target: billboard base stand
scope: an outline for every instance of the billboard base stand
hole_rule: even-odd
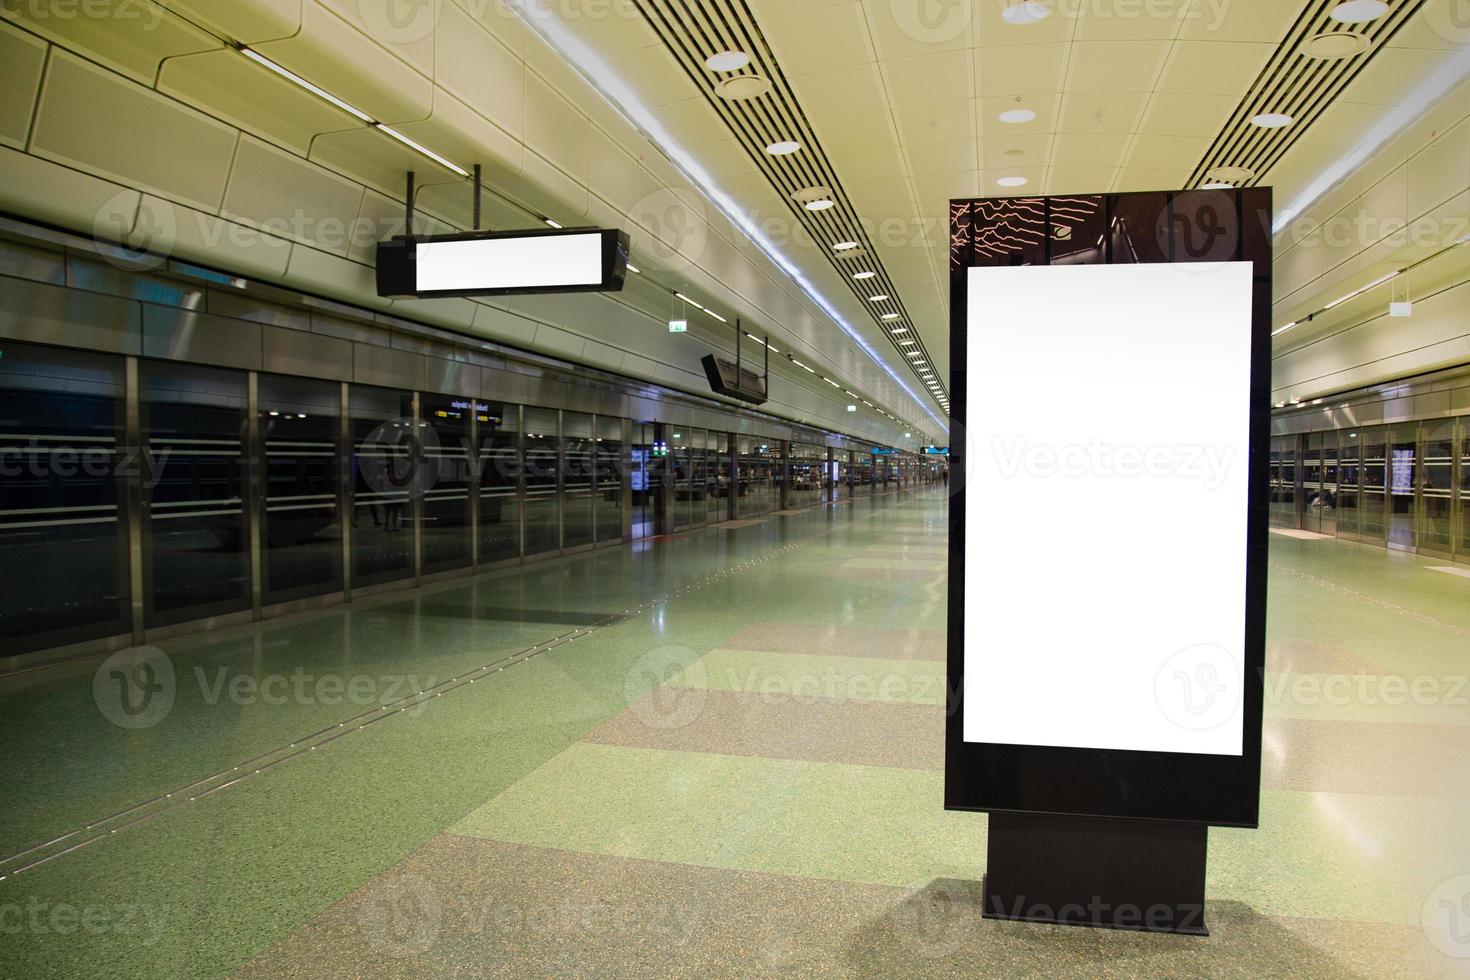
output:
[[[1208,827],[1204,824],[1114,818],[992,812],[990,816],[982,912],[985,918],[1204,936],[1209,934],[1204,921],[1204,894]]]

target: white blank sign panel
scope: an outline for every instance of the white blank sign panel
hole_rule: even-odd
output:
[[[1242,755],[1252,309],[1252,264],[1232,263],[973,268],[969,270],[965,520],[964,739],[973,742],[1222,755]]]
[[[585,234],[545,235],[510,238],[419,243],[416,250],[416,288],[420,292],[540,288],[595,285],[603,281],[603,236],[599,231]]]

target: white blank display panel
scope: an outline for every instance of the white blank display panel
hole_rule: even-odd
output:
[[[971,268],[968,286],[965,521],[964,740],[976,742],[1241,756],[1250,411],[1252,264],[1223,263]]]
[[[419,243],[417,247],[417,290],[421,292],[567,287],[595,285],[603,281],[603,236],[599,231],[585,234],[541,235],[513,238]]]

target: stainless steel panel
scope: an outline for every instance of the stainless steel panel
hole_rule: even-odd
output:
[[[353,352],[353,382],[411,390],[421,390],[424,382],[424,359],[421,355],[364,344],[355,344]]]
[[[1429,418],[1451,414],[1451,392],[1446,390],[1416,394],[1413,399],[1413,415],[1417,418]]]
[[[255,618],[259,619],[262,606],[263,583],[261,524],[262,501],[264,490],[262,474],[263,464],[260,435],[259,374],[251,371],[247,380],[246,485],[246,511],[249,542],[249,569],[251,605]]]
[[[23,279],[0,279],[0,337],[51,345],[80,348],[136,356],[143,349],[140,304],[115,297],[79,291]]]
[[[301,331],[309,331],[311,327],[311,317],[307,311],[276,304],[241,291],[228,289],[208,289],[206,297],[205,311],[211,314]]]
[[[525,375],[509,370],[490,368],[481,368],[481,397],[490,400],[522,404],[526,402],[529,391],[528,379]]]
[[[262,363],[261,325],[253,323],[168,307],[143,304],[143,354],[150,357],[253,370],[258,370]]]
[[[262,370],[282,374],[324,378],[339,381],[350,381],[352,372],[353,346],[349,341],[327,336],[271,326],[262,326]]]
[[[14,241],[0,240],[0,275],[47,283],[53,285],[64,285],[66,276],[64,254]]]
[[[139,301],[192,310],[203,311],[205,304],[205,287],[199,284],[187,283],[137,270],[121,268],[102,259],[72,253],[67,256],[67,283],[73,288],[95,293],[105,293]]]
[[[1450,393],[1451,401],[1451,410],[1457,413],[1470,411],[1470,386],[1454,388]]]
[[[459,360],[447,360],[437,357],[424,357],[425,371],[424,390],[430,392],[458,395],[471,398],[478,397],[482,387],[482,371],[478,366]]]
[[[310,315],[310,329],[314,333],[355,342],[386,347],[390,345],[390,333],[382,327],[313,311]]]

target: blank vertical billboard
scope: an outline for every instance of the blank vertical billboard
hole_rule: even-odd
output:
[[[984,267],[968,269],[966,484],[970,513],[988,517],[967,522],[965,593],[965,619],[984,628],[968,632],[964,643],[965,741],[1236,756],[1242,753],[1248,485],[1250,438],[1252,264],[1227,263]]]
[[[1259,822],[1267,594],[1271,396],[1271,193],[1266,187],[951,201],[950,332],[952,410],[945,807],[998,813],[1123,818],[1252,828]]]

